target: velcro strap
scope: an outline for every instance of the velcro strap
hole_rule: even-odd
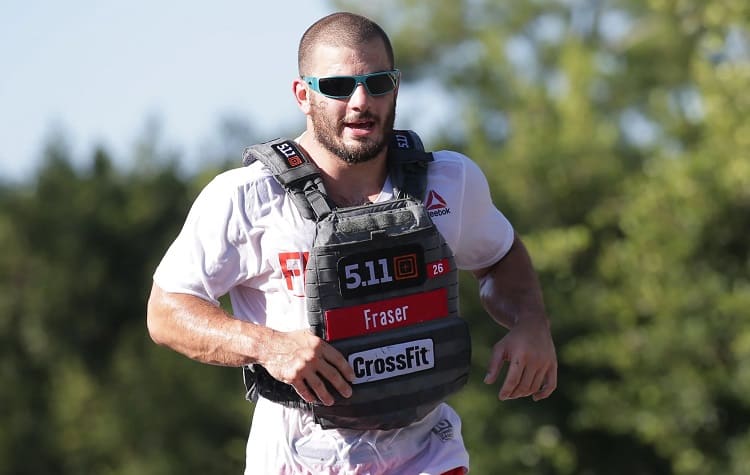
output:
[[[279,138],[274,140],[245,148],[243,155],[243,165],[247,166],[256,161],[260,161],[268,167],[276,180],[288,193],[304,218],[318,221],[331,213],[331,207],[326,197],[322,179],[318,169],[294,142],[287,139]]]
[[[293,188],[302,180],[308,180],[319,175],[318,169],[297,146],[293,141],[281,138],[272,141],[254,145],[246,148],[243,153],[243,165],[247,166],[254,161],[259,160],[269,167],[279,183],[286,188]]]
[[[401,198],[411,197],[418,200],[423,200],[426,187],[427,175],[426,170],[427,164],[433,160],[432,152],[425,152],[422,141],[416,133],[410,130],[394,130],[392,139],[388,151],[389,170],[396,197]]]

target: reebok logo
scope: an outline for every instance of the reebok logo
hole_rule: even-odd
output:
[[[398,376],[423,371],[433,368],[435,363],[433,344],[432,339],[423,339],[377,348],[350,354],[348,360],[355,373],[353,384],[358,384],[392,378]]]
[[[431,190],[428,195],[425,205],[425,207],[428,211],[429,216],[432,217],[447,215],[451,212],[446,202],[438,193],[433,190]]]

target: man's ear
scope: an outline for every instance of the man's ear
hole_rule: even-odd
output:
[[[309,90],[305,82],[300,78],[296,78],[293,82],[293,92],[298,106],[304,114],[308,115],[311,108],[309,97]]]

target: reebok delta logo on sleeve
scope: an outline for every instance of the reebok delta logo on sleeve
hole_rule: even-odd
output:
[[[443,197],[433,190],[431,190],[428,195],[425,203],[425,207],[427,210],[430,217],[432,218],[445,215],[450,214],[451,211]]]

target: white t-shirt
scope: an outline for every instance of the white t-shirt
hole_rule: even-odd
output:
[[[281,187],[259,161],[249,166],[230,170],[219,175],[204,188],[192,206],[183,228],[156,270],[154,280],[163,290],[194,295],[217,304],[220,297],[229,293],[235,317],[284,331],[308,328],[303,291],[304,265],[313,240],[314,222],[304,219]],[[459,466],[468,467],[468,455],[462,441],[460,420],[454,410],[442,403],[426,417],[406,428],[384,431],[323,430],[308,414],[261,399],[257,403],[247,447],[247,474],[380,474],[391,473],[438,474]],[[486,178],[474,162],[455,151],[433,152],[434,161],[429,164],[425,204],[434,222],[455,254],[456,265],[461,269],[475,270],[492,265],[506,254],[513,242],[513,227],[492,202]],[[376,202],[394,198],[391,181],[387,180]]]

